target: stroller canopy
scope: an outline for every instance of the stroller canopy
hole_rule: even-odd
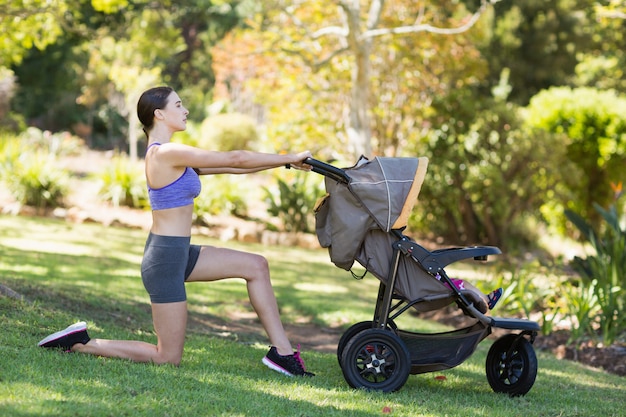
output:
[[[411,211],[416,201],[424,179],[428,163],[428,158],[391,158],[377,157],[370,161],[361,161],[353,167],[344,169],[350,180],[345,184],[331,178],[324,178],[327,194],[316,206],[316,232],[321,246],[329,248],[331,260],[339,267],[349,271],[366,234],[369,230],[378,229],[386,232],[406,226]]]

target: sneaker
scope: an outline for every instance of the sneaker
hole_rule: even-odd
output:
[[[491,293],[487,296],[489,301],[488,302],[488,306],[490,310],[493,309],[501,297],[503,293],[503,289],[502,288],[498,288]]]
[[[38,343],[38,346],[48,348],[62,348],[67,351],[70,351],[73,345],[80,343],[85,344],[89,342],[90,338],[87,332],[87,326],[85,322],[79,322],[70,326],[65,329],[50,335],[45,338]]]
[[[306,371],[304,362],[300,356],[299,347],[295,354],[283,356],[278,354],[276,347],[272,346],[267,354],[263,359],[262,362],[271,369],[289,376],[314,376],[314,374]]]

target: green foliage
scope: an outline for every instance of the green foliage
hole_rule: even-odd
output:
[[[567,306],[567,313],[571,320],[571,332],[569,342],[578,342],[585,337],[596,334],[593,326],[595,319],[601,312],[596,291],[598,281],[595,279],[589,282],[582,281],[580,282],[569,282],[564,285],[562,294]]]
[[[575,257],[571,264],[582,277],[581,292],[587,288],[593,292],[593,299],[601,309],[600,313],[590,316],[599,322],[600,332],[606,344],[610,345],[620,333],[626,330],[626,318],[623,313],[626,303],[626,230],[620,224],[620,217],[614,205],[607,210],[595,204],[596,209],[605,222],[601,230],[594,229],[582,216],[570,210],[565,212],[568,219],[576,226],[583,236],[595,251],[595,255],[589,255],[585,258]]]
[[[43,49],[58,39],[64,33],[60,24],[63,15],[67,12],[69,5],[65,0],[59,0],[52,2],[46,0],[14,1],[5,0],[1,2],[0,26],[4,29],[0,35],[0,62],[6,65],[19,64],[27,50],[34,48]]]
[[[237,113],[227,113],[209,117],[203,121],[200,131],[199,145],[206,148],[221,151],[227,151],[243,149],[248,149],[255,150],[258,146],[259,135],[257,131],[255,122],[251,117]]]
[[[1,166],[2,171],[0,175],[12,195],[19,203],[34,207],[40,211],[56,207],[63,206],[63,200],[67,193],[68,187],[69,174],[58,166],[56,158],[52,154],[41,151],[31,151],[16,153],[18,148],[8,145],[5,149],[6,153]]]
[[[537,310],[540,304],[549,293],[549,290],[540,286],[535,279],[533,273],[530,272],[534,269],[527,266],[516,267],[510,276],[496,285],[504,287],[503,299],[506,300],[506,307],[507,311],[521,314],[524,317],[530,317],[532,312]]]
[[[65,197],[68,192],[69,174],[66,170],[59,167],[58,157],[71,154],[77,151],[82,142],[78,139],[66,133],[51,134],[50,132],[43,132],[35,128],[30,128],[19,136],[5,135],[0,146],[0,178],[5,184],[15,199],[22,204],[35,207],[39,210],[63,206]]]
[[[264,187],[266,194],[266,201],[268,204],[268,213],[277,217],[283,230],[289,232],[312,232],[314,229],[314,219],[311,208],[314,207],[316,201],[322,194],[318,184],[313,185],[310,180],[312,176],[305,173],[296,173],[289,182],[277,177],[277,189],[271,189]]]
[[[0,63],[12,67],[17,77],[17,90],[12,105],[14,110],[50,130],[68,130],[80,125],[89,146],[107,149],[127,149],[128,121],[133,114],[139,92],[157,84],[168,84],[178,89],[191,111],[190,119],[203,120],[206,104],[211,98],[214,79],[210,48],[241,20],[239,1],[207,1],[187,0],[175,2],[153,2],[146,8],[144,2],[122,0],[82,0],[74,2],[33,0],[28,2],[9,1],[2,4],[0,44]]]
[[[242,184],[245,184],[240,177],[211,175],[201,177],[202,185],[202,191],[195,201],[194,210],[195,222],[199,224],[210,224],[210,216],[221,215],[233,215],[237,217],[243,218],[247,217],[248,213],[247,195],[250,191]]]
[[[79,154],[84,148],[84,144],[83,140],[66,132],[51,133],[50,131],[43,131],[34,127],[29,127],[19,135],[19,142],[22,147],[29,150],[38,150],[51,155],[57,158],[66,156]]]
[[[520,109],[499,99],[477,102],[472,90],[459,90],[455,94],[433,102],[437,115],[432,118],[433,128],[426,135],[426,141],[415,145],[416,154],[428,156],[430,160],[426,180],[420,195],[419,211],[411,220],[411,226],[442,238],[448,242],[472,244],[480,243],[497,245],[510,250],[537,240],[530,227],[531,213],[535,213],[549,197],[549,192],[555,184],[555,173],[563,166],[552,162],[560,156],[549,137],[531,135],[523,125]]]
[[[96,175],[99,182],[99,195],[106,201],[110,202],[115,206],[126,206],[136,208],[144,208],[148,206],[147,191],[142,165],[130,159],[124,154],[116,154],[112,159],[110,165],[102,172]]]
[[[507,301],[507,308],[521,312],[524,317],[529,317],[535,306],[536,300],[536,287],[533,287],[533,283],[529,276],[523,273],[521,274],[514,274],[509,285],[507,285],[503,296]]]
[[[626,97],[617,95],[614,91],[600,91],[588,88],[574,88],[560,87],[544,91],[535,96],[528,107],[527,122],[529,126],[552,134],[558,141],[554,142],[554,150],[558,153],[563,148],[566,152],[565,157],[570,166],[574,165],[578,172],[574,175],[561,176],[561,193],[555,195],[552,203],[579,213],[588,220],[593,227],[597,227],[601,221],[600,214],[592,207],[596,203],[604,207],[612,203],[613,193],[609,185],[611,181],[626,181],[626,171],[624,167],[626,160]]]
[[[563,0],[546,2],[542,0],[528,0],[523,2],[499,1],[494,6],[496,19],[490,32],[491,38],[487,45],[481,49],[491,68],[490,85],[495,85],[503,68],[510,68],[512,91],[510,99],[520,105],[526,105],[529,99],[540,91],[554,85],[563,85],[573,76],[580,54],[595,49],[594,38],[594,17],[591,12],[594,0],[571,1]]]

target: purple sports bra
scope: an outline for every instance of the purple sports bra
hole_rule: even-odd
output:
[[[155,189],[148,186],[148,194],[152,210],[161,210],[180,207],[192,204],[194,200],[199,194],[201,190],[201,183],[198,174],[192,168],[186,167],[184,173],[175,181],[163,187]],[[148,148],[155,145],[162,145],[159,143],[152,143]]]

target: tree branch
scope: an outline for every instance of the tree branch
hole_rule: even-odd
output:
[[[445,35],[452,35],[462,33],[470,29],[479,20],[489,4],[494,4],[500,0],[482,0],[480,8],[474,13],[470,17],[467,22],[460,26],[451,28],[444,28],[433,26],[429,24],[425,24],[419,23],[423,20],[424,14],[421,8],[415,24],[407,26],[401,26],[393,28],[383,28],[367,31],[362,35],[365,37],[375,37],[387,35],[405,34],[421,32],[426,32]]]

